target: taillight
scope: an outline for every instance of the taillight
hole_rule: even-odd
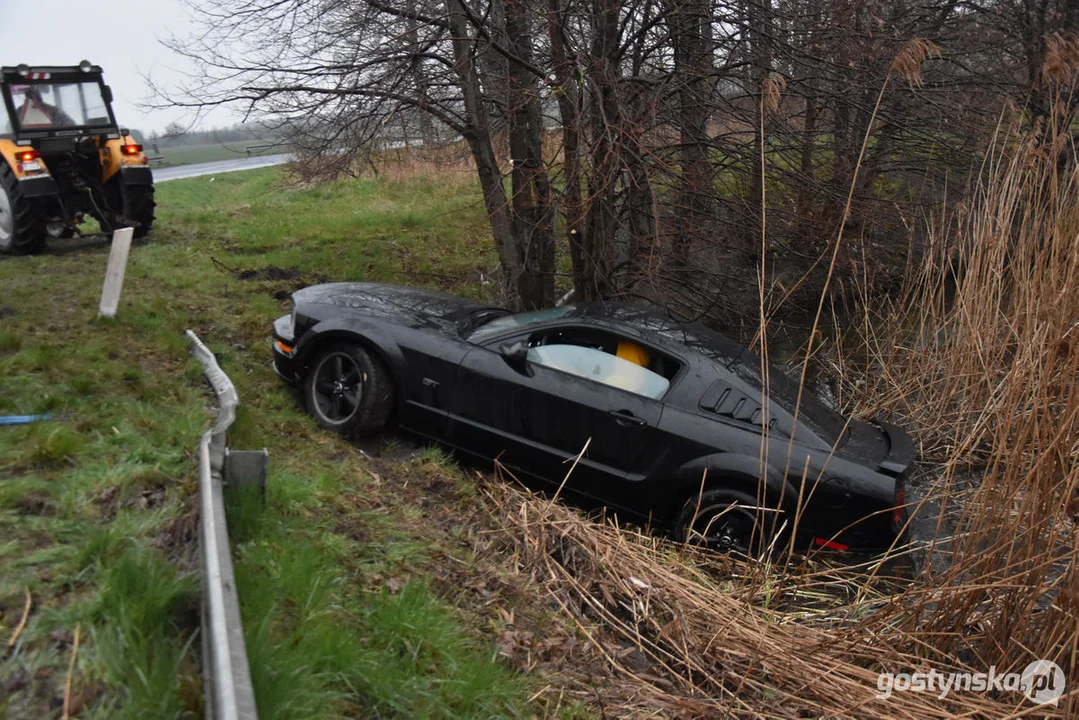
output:
[[[814,543],[819,547],[830,550],[844,552],[849,550],[849,546],[843,543],[838,542],[817,537],[818,538],[814,538]]]
[[[15,156],[18,162],[29,162],[37,159],[41,157],[39,152],[35,149],[30,149],[32,150],[18,151]]]
[[[897,529],[902,527],[904,523],[905,502],[905,487],[901,479],[897,479],[896,484],[897,487],[895,495],[895,506],[893,510],[893,523]]]
[[[122,154],[127,155],[135,155],[139,154],[143,152],[143,146],[140,144],[126,144],[121,147]]]

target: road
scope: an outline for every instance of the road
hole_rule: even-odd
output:
[[[290,154],[275,154],[248,158],[240,158],[171,167],[157,168],[153,170],[154,182],[159,183],[177,179],[183,179],[273,166],[285,163],[290,158]]]

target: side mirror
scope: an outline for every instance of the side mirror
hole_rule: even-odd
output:
[[[512,368],[516,371],[523,374],[531,375],[529,365],[528,354],[529,348],[527,343],[523,341],[519,341],[511,343],[505,343],[499,347],[499,351],[504,361]]]
[[[102,98],[106,104],[111,104],[114,98],[110,86],[106,85],[102,87]]]

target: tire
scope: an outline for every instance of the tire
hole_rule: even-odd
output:
[[[760,509],[760,503],[755,494],[732,488],[712,488],[688,498],[676,517],[673,527],[675,539],[681,542],[698,545],[721,552],[734,552],[750,557],[761,556],[770,546],[778,547],[780,542],[773,544],[774,534],[783,522],[773,510]]]
[[[23,197],[14,173],[5,161],[0,160],[0,254],[23,254],[39,252],[44,248],[47,236],[46,221],[37,204],[30,199]]]
[[[128,220],[136,223],[133,237],[142,238],[149,234],[152,229],[155,218],[155,211],[156,203],[154,197],[155,191],[153,185],[122,185],[121,190],[123,216]]]
[[[339,342],[330,344],[318,350],[303,381],[303,393],[306,407],[319,426],[350,438],[359,438],[379,432],[387,426],[393,409],[394,387],[389,371],[381,360],[359,345]]]
[[[106,192],[110,209],[105,213],[103,229],[113,229],[130,226],[134,227],[133,238],[143,238],[151,232],[155,217],[156,203],[154,199],[154,185],[123,184],[119,175],[108,181]],[[97,217],[100,223],[103,218]]]

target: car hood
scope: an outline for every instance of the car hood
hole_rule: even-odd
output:
[[[360,282],[344,282],[316,285],[301,289],[293,294],[293,299],[298,308],[305,304],[334,306],[355,311],[367,317],[378,317],[412,326],[437,326],[444,329],[456,328],[462,321],[477,310],[488,308],[486,304],[462,298],[441,292],[395,285]]]

